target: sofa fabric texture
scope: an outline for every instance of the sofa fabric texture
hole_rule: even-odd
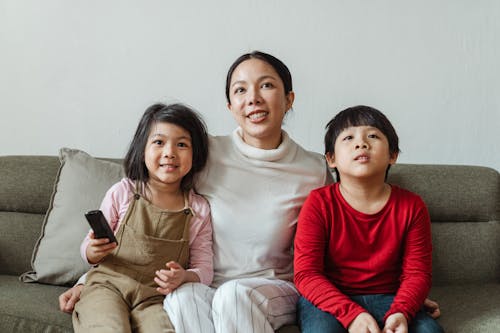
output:
[[[420,194],[429,208],[432,222],[433,250],[433,285],[430,296],[440,303],[442,314],[439,321],[447,333],[497,332],[500,325],[500,244],[500,179],[498,171],[490,168],[472,166],[397,164],[391,168],[388,181]],[[71,315],[59,311],[57,297],[68,287],[37,282],[26,283],[19,280],[19,276],[32,269],[31,262],[33,251],[40,236],[46,213],[49,208],[60,164],[58,156],[0,156],[0,251],[0,332],[72,332]],[[289,326],[279,329],[281,333],[300,332],[296,326]]]

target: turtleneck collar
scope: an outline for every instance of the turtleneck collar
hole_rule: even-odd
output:
[[[238,151],[242,154],[248,158],[256,160],[267,161],[275,161],[281,159],[288,154],[290,149],[292,145],[292,142],[287,133],[283,129],[281,132],[282,141],[278,147],[274,149],[262,149],[251,146],[244,142],[242,138],[242,129],[239,127],[232,132],[232,139]]]

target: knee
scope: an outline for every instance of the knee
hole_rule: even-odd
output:
[[[218,287],[214,295],[213,302],[213,307],[222,311],[222,309],[234,307],[236,303],[240,304],[244,304],[252,301],[252,291],[253,289],[243,284],[238,280],[232,280],[225,283]]]
[[[444,331],[437,321],[432,318],[426,314],[424,314],[419,312],[412,322],[410,326],[409,333],[444,333]]]
[[[164,300],[164,308],[171,307],[180,307],[187,303],[187,301],[195,299],[199,296],[202,292],[199,287],[200,284],[196,283],[185,283],[166,296]]]

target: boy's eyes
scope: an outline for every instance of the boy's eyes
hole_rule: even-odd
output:
[[[368,134],[367,137],[373,139],[377,139],[381,137],[378,134],[374,133],[370,134]],[[352,135],[348,135],[342,138],[343,141],[348,141],[353,139],[355,137]]]

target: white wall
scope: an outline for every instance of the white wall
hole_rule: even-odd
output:
[[[330,0],[317,1],[271,0],[166,1],[84,0],[0,0],[0,154],[42,154],[55,155],[61,145],[83,149],[96,156],[123,157],[141,113],[148,105],[157,101],[182,101],[198,109],[206,118],[211,134],[229,133],[235,125],[225,105],[224,86],[227,68],[240,54],[257,49],[276,55],[288,65],[292,72],[296,97],[293,115],[288,118],[286,127],[293,137],[307,148],[321,152],[325,123],[344,107],[360,104],[371,105],[383,111],[394,124],[400,136],[402,153],[398,162],[482,165],[500,169],[500,2],[495,0],[392,1]]]

